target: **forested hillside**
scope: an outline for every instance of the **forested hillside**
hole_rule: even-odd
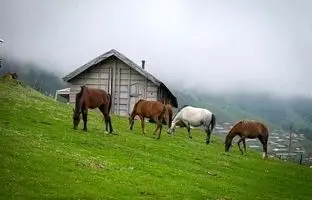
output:
[[[303,133],[307,136],[312,139],[312,99],[299,97],[285,98],[264,94],[218,94],[201,94],[190,91],[185,91],[181,92],[176,90],[175,93],[179,101],[179,105],[181,106],[185,104],[201,106],[209,109],[217,115],[219,121],[234,122],[237,120],[244,118],[250,118],[262,120],[269,124],[271,127],[280,129],[288,130],[291,124],[293,129],[301,133]]]
[[[59,89],[66,87],[66,85],[61,79],[57,73],[52,73],[53,69],[45,69],[41,66],[39,66],[33,63],[24,63],[17,61],[5,59],[4,58],[2,62],[2,66],[0,69],[0,75],[2,76],[4,73],[9,72],[16,72],[18,76],[18,79],[23,81],[26,84],[43,93],[47,95],[50,94],[54,95],[56,90]]]

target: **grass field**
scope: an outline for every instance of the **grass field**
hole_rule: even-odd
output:
[[[72,106],[56,102],[31,89],[14,84],[0,81],[0,175],[0,199],[308,199],[312,199],[312,169],[292,163],[283,162],[273,159],[263,160],[260,153],[249,150],[246,156],[240,155],[236,145],[229,153],[224,153],[223,141],[213,136],[209,145],[205,145],[205,135],[200,130],[193,130],[193,140],[188,139],[185,129],[177,129],[175,137],[171,137],[164,130],[160,140],[153,139],[152,134],[155,124],[147,124],[147,136],[142,136],[139,122],[135,123],[134,130],[130,133],[127,119],[113,115],[112,120],[116,135],[104,135],[102,116],[96,111],[90,112],[87,135],[82,130],[82,123],[75,132],[72,128]]]

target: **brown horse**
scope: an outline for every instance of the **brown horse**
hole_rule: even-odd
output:
[[[169,124],[167,124],[167,122],[166,118],[163,118],[162,122],[163,124],[168,126],[169,129],[171,127],[172,119],[173,115],[172,106],[171,104],[166,104],[168,110],[168,114],[169,120],[168,119],[169,123],[168,121]],[[151,117],[149,120],[150,123],[155,123],[155,122]]]
[[[240,136],[240,138],[238,142],[237,142],[239,149],[243,155],[243,151],[240,146],[240,143],[243,142],[244,149],[246,154],[246,147],[245,138],[248,138],[253,139],[258,138],[262,144],[263,146],[263,158],[268,156],[267,155],[267,146],[269,134],[268,128],[262,123],[261,122],[245,120],[241,120],[236,123],[229,132],[225,140],[225,151],[228,152],[230,148],[233,139],[236,135]]]
[[[173,120],[170,119],[169,111],[168,110],[169,106],[165,105],[162,103],[158,101],[151,101],[140,99],[141,100],[137,101],[133,108],[133,110],[130,116],[129,115],[129,120],[130,130],[133,130],[134,121],[134,117],[137,115],[140,117],[142,130],[142,134],[144,135],[146,134],[144,128],[145,130],[144,124],[145,118],[149,118],[154,120],[157,125],[157,127],[155,131],[154,132],[154,136],[155,136],[158,129],[159,129],[159,133],[157,139],[160,139],[160,137],[162,129],[162,123],[164,118],[166,118],[166,122],[169,128],[169,122]]]
[[[106,132],[108,132],[108,123],[110,127],[110,133],[114,132],[113,131],[113,128],[111,122],[111,118],[109,114],[111,107],[111,95],[106,92],[106,91],[99,89],[97,89],[89,88],[85,86],[81,86],[81,90],[80,92],[76,94],[76,98],[75,109],[73,109],[73,128],[76,129],[80,121],[80,115],[82,112],[83,123],[84,121],[84,126],[83,130],[87,132],[87,122],[88,108],[92,109],[99,108],[103,115],[105,120]]]

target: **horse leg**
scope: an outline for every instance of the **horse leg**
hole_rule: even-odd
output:
[[[104,107],[104,114],[103,112],[106,122],[106,133],[107,131],[107,127],[109,124],[109,133],[112,133],[113,131],[113,129],[111,121],[111,117],[109,111],[109,105],[105,104]]]
[[[237,143],[240,151],[241,151],[241,154],[244,154],[242,148],[241,150],[240,144],[244,139],[244,137],[241,137],[238,141]]]
[[[243,143],[245,154],[246,152],[246,142],[244,137],[243,142]]]
[[[106,129],[105,129],[107,133],[108,131],[108,125],[109,127],[109,133],[112,133],[113,131],[112,123],[111,122],[111,118],[109,114],[109,109],[107,104],[104,104],[103,107],[103,109],[101,109],[104,116]]]
[[[190,130],[190,125],[191,124],[187,123],[187,128],[186,126],[187,129],[189,138],[192,139],[192,136]]]
[[[108,113],[106,113],[105,115],[104,113],[105,124],[105,128],[106,126],[105,131],[107,134],[108,132],[108,125],[109,127],[109,133],[112,133],[113,131],[112,124],[111,123],[111,119]]]
[[[145,137],[146,132],[145,131],[145,118],[140,116],[141,123],[142,133]]]
[[[159,121],[157,117],[153,117],[153,119],[155,122],[157,127],[156,128],[156,129],[153,134],[153,137],[155,137],[156,133],[160,126],[159,125]],[[161,120],[160,123],[162,123]]]
[[[209,144],[210,143],[210,139],[211,131],[209,128],[210,127],[207,127],[205,133],[206,131],[206,144]]]
[[[263,158],[267,158],[268,157],[267,154],[267,142],[265,142],[264,146],[263,144],[263,149],[264,153],[263,154]]]
[[[263,146],[263,156],[261,157],[266,158],[267,156],[267,141],[268,139],[267,138],[265,139],[260,135],[258,138],[262,144]]]
[[[131,120],[129,129],[132,130],[133,130],[134,121],[134,117],[132,116],[130,116],[130,120]]]
[[[105,108],[103,103],[100,107],[99,105],[99,108],[103,115],[105,122],[105,132],[108,133],[108,121],[106,116],[105,115]]]
[[[160,139],[161,134],[162,130],[162,124],[163,126],[162,121],[163,120],[159,120],[159,126],[158,124],[159,128],[159,133],[157,139]],[[163,117],[159,117],[162,119],[163,119]]]
[[[154,138],[156,134],[156,133],[159,128],[159,126],[157,122],[158,121],[155,121],[155,119],[153,120],[156,122],[156,129],[153,134]]]
[[[88,116],[87,110],[82,110],[83,126],[84,124],[83,131],[87,131],[87,114]]]
[[[268,137],[269,136],[267,136],[264,141],[265,141],[264,149],[265,153],[265,158],[269,157],[268,156],[267,153],[267,151]]]

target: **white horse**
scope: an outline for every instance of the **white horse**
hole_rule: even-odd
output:
[[[189,138],[193,139],[192,138],[192,136],[190,132],[190,126],[197,127],[198,127],[202,126],[207,135],[206,140],[206,144],[210,144],[210,136],[216,124],[216,119],[214,114],[208,110],[203,108],[199,108],[186,105],[185,105],[178,111],[172,122],[171,127],[166,131],[170,134],[173,135],[175,128],[177,123],[181,124],[186,127],[188,132]]]

